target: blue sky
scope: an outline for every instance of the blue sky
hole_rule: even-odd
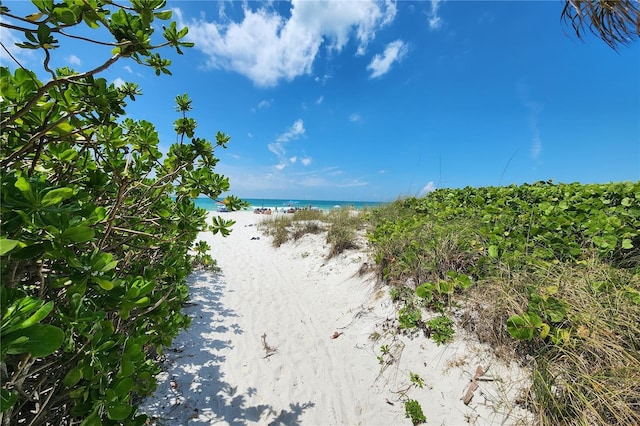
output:
[[[126,109],[132,118],[153,121],[159,130],[164,150],[173,141],[174,97],[187,92],[192,98],[199,136],[213,139],[218,129],[232,136],[228,149],[216,151],[221,161],[215,170],[230,177],[233,194],[247,198],[265,198],[387,201],[410,195],[420,195],[434,188],[517,184],[552,179],[557,182],[604,182],[640,179],[640,42],[613,50],[590,33],[582,42],[560,20],[562,1],[509,2],[451,1],[356,1],[237,2],[233,1],[168,1],[176,20],[190,28],[189,39],[197,44],[180,56],[164,50],[163,56],[173,59],[172,76],[160,76],[122,60],[100,75],[112,82],[132,81],[139,84],[144,95]],[[108,52],[62,41],[53,66],[70,65],[81,72],[108,59]],[[38,56],[21,54],[24,65],[36,68]],[[27,3],[5,2],[12,10],[26,10]],[[12,38],[6,31],[2,33],[3,44]]]

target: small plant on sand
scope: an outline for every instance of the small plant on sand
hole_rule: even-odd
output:
[[[401,308],[398,312],[398,317],[399,325],[401,329],[409,330],[417,327],[422,317],[422,313],[420,309],[410,304],[408,304]]]
[[[431,338],[435,341],[437,345],[445,344],[453,340],[454,331],[453,327],[454,323],[448,316],[442,315],[425,322],[431,331]]]
[[[208,269],[214,272],[221,270],[217,265],[217,263],[208,252],[211,248],[207,242],[201,240],[196,243],[193,249],[194,253],[192,256],[192,264],[194,268],[200,267]]]
[[[405,414],[406,418],[410,418],[413,425],[415,426],[421,424],[426,423],[426,418],[422,410],[420,403],[416,400],[406,400],[404,404],[405,406]]]
[[[413,291],[410,287],[404,286],[400,286],[398,287],[394,287],[390,289],[389,295],[392,301],[395,302],[410,300],[413,295]]]
[[[410,372],[410,379],[411,383],[418,387],[422,389],[424,386],[424,380],[416,373]]]

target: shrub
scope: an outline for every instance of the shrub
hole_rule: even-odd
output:
[[[190,320],[180,311],[189,294],[185,280],[195,263],[212,264],[205,245],[197,244],[195,260],[189,254],[199,231],[208,229],[227,235],[232,222],[217,218],[207,227],[205,210],[196,208],[192,199],[200,194],[215,198],[229,189],[228,179],[213,172],[216,148],[225,148],[230,137],[218,131],[214,143],[194,136],[196,121],[188,115],[192,101],[185,95],[177,96],[176,142],[163,159],[159,149],[159,137],[152,123],[124,118],[126,99],[134,100],[141,93],[135,84],[127,83],[118,88],[97,75],[117,61],[129,60],[151,67],[158,74],[168,74],[170,62],[156,53],[157,47],[172,46],[180,53],[192,44],[182,41],[188,29],[178,29],[173,21],[163,28],[163,42],[150,44],[155,20],[169,20],[172,12],[159,10],[165,2],[133,2],[129,8],[98,0],[94,2],[34,2],[37,8],[28,18],[13,15],[5,5],[0,6],[2,15],[10,18],[25,38],[19,47],[45,52],[44,73],[37,74],[18,65],[14,72],[0,66],[1,165],[0,298],[2,325],[0,331],[0,410],[3,424],[77,423],[84,418],[84,424],[143,424],[146,418],[136,414],[137,403],[155,389],[155,375],[160,371],[153,359]],[[73,37],[74,28],[84,24],[101,30],[101,38],[112,36],[110,58],[94,69],[80,73],[68,68],[51,70],[47,64],[61,37]],[[38,74],[52,77],[48,82],[40,82]],[[228,207],[234,209],[239,200],[231,198]]]

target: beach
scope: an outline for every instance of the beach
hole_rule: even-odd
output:
[[[237,221],[229,238],[202,232],[198,239],[208,241],[221,272],[196,271],[189,279],[190,301],[183,311],[192,317],[191,328],[180,333],[164,356],[156,394],[142,403],[140,411],[149,415],[152,424],[165,425],[219,424],[224,425],[411,425],[405,414],[404,402],[409,399],[418,400],[429,424],[460,425],[527,424],[527,412],[515,404],[528,380],[518,365],[505,365],[463,330],[457,329],[453,343],[439,345],[422,335],[412,337],[399,334],[392,324],[397,315],[386,288],[382,287],[366,265],[373,262],[365,246],[328,259],[324,234],[309,235],[274,249],[269,238],[257,230],[257,224],[270,216],[243,211],[218,214]]]

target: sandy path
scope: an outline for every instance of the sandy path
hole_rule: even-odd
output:
[[[363,252],[351,251],[327,262],[322,235],[309,236],[275,250],[254,225],[264,217],[241,211],[225,215],[238,220],[230,237],[200,235],[213,246],[212,254],[222,270],[221,274],[199,273],[191,277],[191,305],[185,311],[193,317],[191,328],[177,337],[167,355],[164,373],[160,375],[157,394],[146,401],[141,410],[156,419],[155,424],[176,425],[196,424],[369,425],[409,424],[399,392],[409,387],[409,372],[417,372],[425,381],[425,389],[412,387],[407,395],[420,401],[430,424],[516,424],[516,417],[507,407],[497,406],[500,388],[475,391],[480,395],[468,407],[460,400],[478,363],[489,364],[493,362],[461,341],[440,347],[425,339],[410,340],[385,334],[381,327],[385,320],[393,316],[393,308],[383,293],[375,294],[373,282],[357,273],[365,259]],[[389,344],[397,361],[382,371],[377,356],[384,343]],[[382,340],[374,343],[369,337],[375,330],[384,335]],[[501,380],[511,377],[511,373],[501,369]],[[330,338],[336,332],[342,333],[337,339]]]

